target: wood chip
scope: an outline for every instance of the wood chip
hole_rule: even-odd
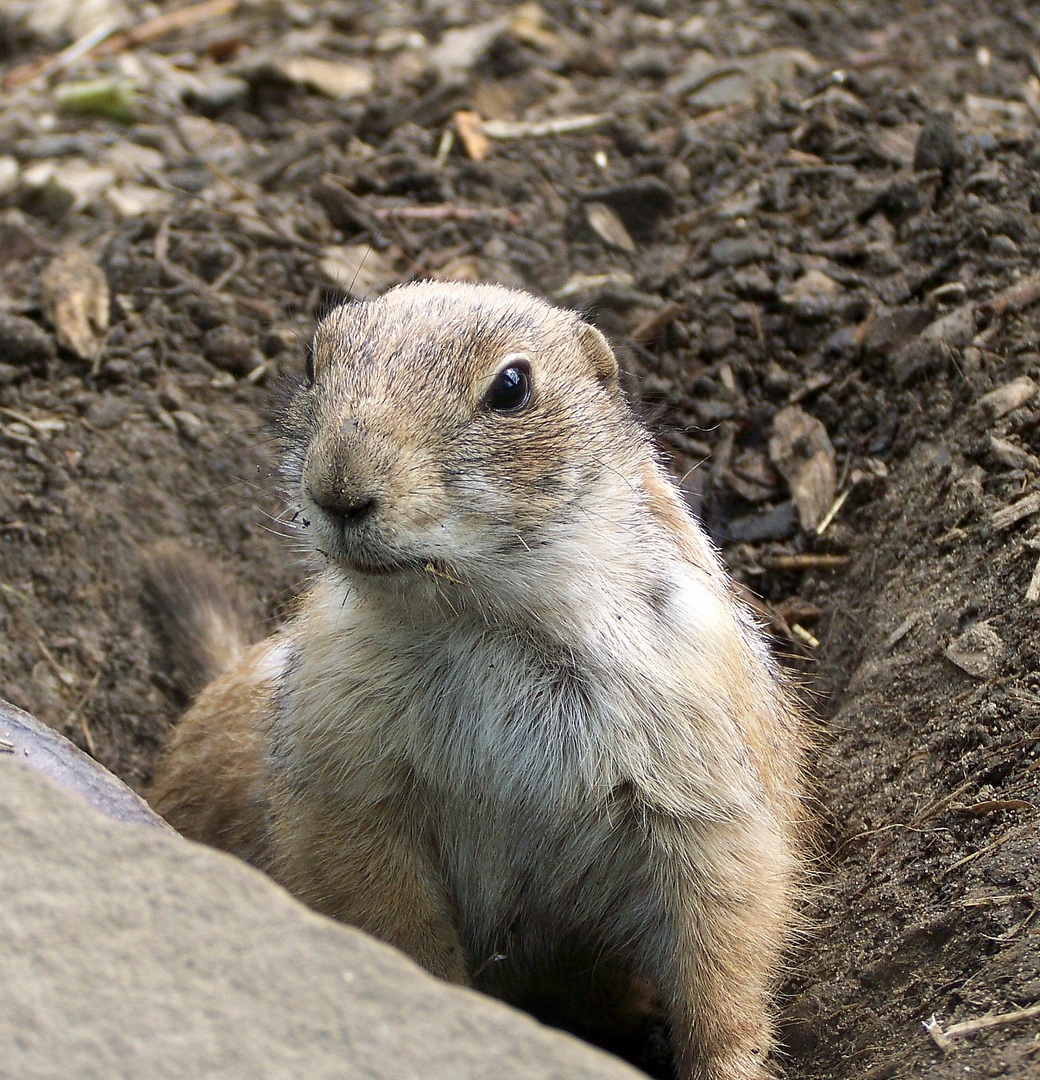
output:
[[[782,298],[785,303],[792,304],[801,299],[837,295],[844,291],[839,283],[818,269],[810,269],[796,280]]]
[[[605,273],[592,275],[574,274],[554,294],[557,299],[565,299],[584,292],[595,293],[601,290],[612,287],[623,289],[633,288],[635,284],[635,278],[630,273],[623,271],[610,271]]]
[[[929,1036],[933,1041],[937,1047],[945,1053],[949,1053],[953,1048],[954,1044],[946,1035],[941,1025],[933,1014],[927,1021],[923,1021],[922,1023]]]
[[[948,1028],[946,1032],[948,1038],[954,1039],[992,1028],[1018,1022],[1040,1016],[1040,1003],[1013,1010],[1007,1013],[986,1016],[957,1023]]]
[[[607,246],[631,254],[636,252],[636,244],[616,212],[604,203],[596,201],[591,201],[585,204],[585,214],[589,226]]]
[[[994,529],[1001,530],[1011,527],[1019,522],[1040,512],[1040,492],[1035,492],[1002,509],[993,513],[990,518],[990,523]]]
[[[893,648],[900,641],[918,624],[922,617],[920,612],[915,612],[906,618],[888,637],[883,644],[882,648],[886,652]]]
[[[980,306],[980,311],[986,318],[996,318],[1008,312],[1018,312],[1040,300],[1040,270],[1014,283],[1014,285],[984,302]]]
[[[955,871],[978,860],[983,857],[992,853],[998,849],[1011,838],[1014,832],[1008,832],[980,849],[957,860],[948,866],[939,874],[939,878],[944,878]]]
[[[816,534],[821,537],[834,520],[847,500],[850,493],[848,489],[838,496],[819,523],[816,528]]]
[[[1028,810],[1033,809],[1033,804],[1025,800],[1019,799],[995,799],[982,801],[972,805],[967,808],[969,812],[977,816],[981,816],[998,811],[1011,810]]]
[[[367,200],[361,198],[350,191],[342,179],[327,172],[313,185],[312,192],[325,210],[331,223],[337,228],[346,232],[367,232],[372,239],[379,242],[383,231],[382,222],[373,211]]]
[[[440,221],[451,220],[464,221],[487,220],[499,222],[514,227],[519,227],[522,223],[520,216],[510,208],[500,207],[469,207],[452,204],[439,204],[437,205],[415,206],[376,207],[372,212],[377,219],[389,221]]]
[[[668,301],[659,308],[644,315],[635,323],[630,332],[630,336],[635,342],[644,343],[654,340],[681,313],[682,309],[680,305],[674,301]]]
[[[849,556],[823,553],[796,553],[792,554],[763,555],[759,559],[760,564],[766,569],[787,570],[820,569],[838,569],[847,566],[851,560]]]
[[[320,267],[332,283],[344,293],[358,300],[369,298],[380,293],[399,280],[399,275],[389,257],[366,244],[345,246],[331,246],[324,249]]]
[[[369,65],[357,62],[330,61],[315,57],[301,57],[290,58],[276,65],[277,69],[285,78],[314,90],[330,99],[347,100],[368,94],[374,87],[375,78],[373,70]]]
[[[41,304],[48,320],[55,329],[59,343],[82,359],[91,362],[96,369],[99,362],[103,337],[108,328],[110,313],[110,294],[107,277],[98,265],[81,248],[71,248],[53,260],[41,273]]]
[[[997,420],[1032,400],[1037,395],[1038,385],[1028,376],[1022,376],[999,387],[980,398],[978,404],[979,408],[988,414],[992,420]]]
[[[65,421],[53,416],[47,416],[40,418],[33,418],[13,409],[0,406],[0,414],[8,417],[23,425],[39,435],[46,437],[54,433],[65,430],[67,426]]]
[[[890,357],[889,363],[898,381],[903,384],[939,363],[955,359],[959,351],[967,347],[975,335],[977,326],[976,307],[969,303],[954,309],[931,323]]]
[[[787,481],[803,528],[808,531],[816,528],[834,503],[837,483],[834,449],[823,423],[797,406],[789,406],[777,413],[769,443],[769,454],[774,465]]]
[[[214,20],[232,14],[239,5],[239,0],[205,0],[200,3],[164,12],[146,20],[131,29],[108,38],[94,50],[95,55],[112,55],[127,49],[150,43],[178,30],[190,28],[202,22]]]
[[[454,125],[468,157],[475,161],[483,161],[488,155],[492,144],[485,132],[482,117],[478,112],[463,110],[455,112],[453,119]]]
[[[505,140],[542,137],[594,131],[610,125],[614,118],[609,114],[584,114],[533,121],[517,121],[495,120],[486,121],[483,125],[484,132],[490,139]]]
[[[987,894],[965,897],[957,901],[957,906],[971,908],[1001,905],[1026,900],[1032,902],[1033,898],[1031,893],[1006,893],[1004,894]]]
[[[925,305],[909,305],[881,313],[871,311],[856,330],[857,340],[861,341],[867,355],[892,354],[903,346],[928,325],[932,318],[932,312]]]
[[[798,623],[803,625],[816,622],[824,616],[824,610],[817,605],[799,596],[791,596],[774,605],[775,611],[789,623]]]
[[[826,373],[816,373],[808,377],[789,396],[786,404],[791,405],[795,404],[814,394],[819,390],[833,383],[833,376]]]
[[[994,458],[1000,463],[1012,469],[1020,469],[1030,471],[1040,471],[1040,460],[1026,450],[1007,440],[991,435],[989,438],[990,450]]]
[[[1040,598],[1040,560],[1038,560],[1033,572],[1025,597],[1028,603],[1036,603]]]
[[[799,641],[810,648],[819,648],[820,642],[818,638],[796,622],[790,624],[790,629],[793,636]]]

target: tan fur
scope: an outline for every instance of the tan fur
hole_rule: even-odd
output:
[[[181,831],[256,861],[309,904],[396,944],[432,971],[590,1030],[630,1024],[661,1006],[683,1080],[762,1078],[771,1038],[769,999],[789,928],[800,865],[802,736],[796,710],[750,617],[734,597],[715,551],[685,509],[622,398],[613,356],[599,332],[532,298],[500,288],[428,284],[403,287],[372,303],[335,310],[314,339],[315,384],[296,395],[285,420],[288,468],[304,529],[325,565],[295,618],[201,696],[177,730],[157,776],[154,803]],[[532,401],[513,416],[491,410],[484,397],[498,370],[519,354],[531,365]]]
[[[175,828],[195,839],[236,854],[265,869],[269,859],[269,795],[261,768],[271,708],[269,681],[257,678],[256,663],[268,650],[265,642],[252,649],[242,664],[205,689],[174,730],[165,749],[162,765],[150,789],[149,800]]]
[[[254,633],[253,623],[244,613],[245,606],[238,588],[230,583],[222,568],[204,557],[184,558],[184,549],[176,541],[162,540],[152,545],[143,555],[146,590],[153,606],[160,611],[174,681],[187,698],[191,698],[219,676],[242,661]]]

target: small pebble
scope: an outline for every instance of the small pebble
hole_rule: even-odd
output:
[[[726,530],[727,538],[732,541],[753,543],[771,540],[776,541],[787,539],[794,535],[798,528],[798,513],[793,501],[788,500],[765,512],[734,518],[729,523]]]
[[[203,339],[203,351],[206,359],[217,367],[234,374],[243,375],[249,372],[255,366],[253,342],[249,335],[235,327],[228,325],[221,325],[207,331]]]
[[[922,128],[916,145],[913,165],[915,170],[922,171],[937,169],[945,173],[952,169],[957,163],[960,157],[960,146],[952,116],[946,112],[930,116]]]
[[[968,674],[978,679],[990,679],[996,675],[1006,654],[1006,646],[1001,637],[985,622],[978,622],[948,644],[945,654],[948,659]]]
[[[56,357],[56,347],[50,335],[32,320],[21,316],[0,314],[0,363],[33,367],[43,366]]]
[[[94,427],[102,430],[114,428],[123,422],[130,411],[132,404],[127,398],[106,394],[98,397],[92,402],[87,411],[86,419]]]
[[[1037,392],[1037,384],[1027,376],[1022,376],[984,395],[979,401],[979,407],[988,414],[992,420],[997,420],[1033,399]]]
[[[198,442],[206,428],[203,421],[193,413],[185,410],[177,410],[171,414],[181,435],[190,442]]]
[[[739,267],[754,262],[760,262],[769,258],[770,252],[769,245],[761,239],[750,237],[718,240],[711,247],[709,257],[712,264],[717,267]]]

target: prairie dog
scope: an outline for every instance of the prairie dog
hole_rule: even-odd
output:
[[[323,563],[294,617],[204,690],[177,726],[155,778],[151,802],[180,832],[251,859],[313,908],[374,933],[446,980],[475,986],[527,1007],[565,1013],[586,1030],[621,1024],[658,1002],[666,1017],[678,1072],[686,1080],[765,1078],[771,1037],[769,999],[789,928],[800,865],[802,740],[798,713],[750,617],[733,596],[720,561],[663,470],[619,387],[617,361],[603,336],[576,315],[502,287],[425,283],[399,287],[377,300],[337,308],[317,327],[306,383],[294,394],[282,422],[287,470],[302,532]],[[154,586],[172,608],[190,603],[176,582],[177,556],[165,549],[151,560]]]

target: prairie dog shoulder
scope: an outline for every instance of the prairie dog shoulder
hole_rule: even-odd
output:
[[[606,985],[620,1002],[655,997],[668,1017],[682,1077],[727,1080],[762,1076],[770,1038],[768,998],[790,922],[800,861],[802,747],[797,711],[748,613],[734,598],[721,562],[666,475],[619,388],[616,359],[604,337],[576,315],[502,287],[426,283],[399,287],[376,301],[337,308],[317,329],[307,375],[281,420],[287,476],[301,531],[320,562],[314,585],[290,623],[206,691],[183,722],[157,779],[158,806],[181,829],[257,860],[306,902],[398,945],[436,973],[526,1005],[589,993],[581,1024],[609,1024],[597,1011]],[[213,837],[213,801],[227,841]],[[227,731],[238,750],[229,769]]]

